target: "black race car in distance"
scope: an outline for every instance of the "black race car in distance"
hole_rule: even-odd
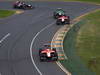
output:
[[[56,22],[57,25],[70,24],[70,17],[68,16],[62,16],[58,18]]]
[[[58,59],[58,55],[55,48],[52,49],[46,48],[42,49],[39,49],[39,54],[40,60],[41,62],[46,61],[57,61]]]
[[[33,7],[33,6],[29,4],[25,4],[24,2],[17,1],[13,4],[13,8],[24,9],[24,10],[28,9],[32,9]]]

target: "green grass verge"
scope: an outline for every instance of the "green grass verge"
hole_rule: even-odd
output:
[[[15,11],[5,10],[0,10],[0,18],[4,18],[12,15],[16,12]]]
[[[77,54],[79,55],[84,62],[92,71],[96,72],[97,75],[100,75],[100,11],[97,12],[93,13],[92,13],[85,17],[84,18],[87,22],[82,26],[78,33],[77,37],[76,41],[77,39],[76,46]]]
[[[95,75],[95,73],[89,70],[87,66],[83,63],[84,62],[80,60],[82,59],[77,55],[77,52],[75,46],[77,33],[81,26],[82,24],[83,26],[86,20],[83,20],[79,22],[72,27],[68,33],[67,31],[67,34],[64,40],[64,50],[68,58],[68,60],[60,61],[63,66],[69,70],[70,73],[71,71],[72,75]]]
[[[73,75],[100,75],[100,54],[99,56],[100,52],[100,38],[99,40],[100,36],[100,16],[99,18],[100,14],[100,10],[95,12],[94,12],[82,18],[82,20],[73,26],[67,34],[64,40],[64,50],[68,58],[68,60],[60,61],[64,67],[68,69],[72,74]]]
[[[46,0],[49,1],[75,1],[86,2],[95,3],[100,4],[100,0]]]
[[[93,2],[100,3],[100,0],[76,0],[78,1],[89,2]]]
[[[88,2],[100,3],[100,0],[64,0],[67,1],[77,1]]]

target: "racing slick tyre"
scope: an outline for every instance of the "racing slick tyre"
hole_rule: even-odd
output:
[[[42,62],[46,61],[46,58],[40,55],[40,62]]]
[[[58,57],[54,59],[54,61],[58,61]]]
[[[13,8],[17,8],[15,4],[13,7]]]
[[[25,6],[23,6],[23,9],[25,10],[29,9]]]
[[[57,13],[56,15],[55,12],[53,16],[54,16],[54,19],[57,19],[59,17]]]
[[[60,17],[57,15],[55,15],[55,19],[58,19]]]
[[[56,48],[51,49],[55,51],[54,56],[55,57],[54,61],[57,61],[58,59],[58,55],[56,49]]]
[[[40,58],[40,62],[46,61],[44,59],[43,60],[41,56]]]
[[[57,21],[56,24],[57,25],[61,25],[61,22]]]
[[[39,51],[39,57],[42,50],[42,48],[40,48]]]
[[[53,61],[57,61],[58,59],[58,55],[56,55],[53,60]]]
[[[54,50],[56,52],[57,52],[56,49],[56,48],[51,49]]]

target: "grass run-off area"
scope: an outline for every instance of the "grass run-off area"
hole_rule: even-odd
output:
[[[86,23],[84,23],[84,24],[80,29],[78,32],[76,39],[77,40],[76,43],[76,51],[78,55],[79,56],[80,56],[83,61],[87,66],[88,67],[93,71],[96,72],[96,75],[100,75],[100,11],[97,11],[97,12],[89,14],[89,15],[84,17],[85,21],[86,19]]]
[[[60,61],[65,68],[67,68],[68,71],[72,73],[72,75],[100,75],[100,10],[93,12],[81,18],[81,20],[76,24],[68,31],[66,36],[64,40],[64,50],[66,54],[68,59],[66,60]]]
[[[0,18],[4,18],[12,15],[16,12],[15,11],[7,10],[0,10]]]
[[[51,1],[75,1],[86,2],[96,3],[100,4],[100,0],[48,0]]]

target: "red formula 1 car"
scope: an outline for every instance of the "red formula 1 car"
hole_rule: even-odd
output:
[[[70,17],[68,16],[62,16],[58,18],[56,22],[57,25],[68,24],[70,24]]]
[[[20,1],[16,1],[13,5],[13,8],[24,9],[24,10],[27,9],[32,9],[33,7],[33,6],[29,4],[25,4],[25,3]]]
[[[57,61],[58,59],[58,55],[55,48],[52,49],[46,48],[41,49],[43,48],[39,49],[40,62],[41,61]]]

